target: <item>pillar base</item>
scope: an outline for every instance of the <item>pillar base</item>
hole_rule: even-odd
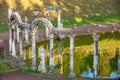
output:
[[[47,72],[46,71],[46,67],[44,67],[38,66],[38,70],[42,72],[43,73]]]
[[[76,76],[74,72],[71,72],[69,75],[69,77],[75,77]]]
[[[36,66],[32,66],[32,69],[35,70],[36,70]]]
[[[54,73],[54,70],[51,70],[48,72],[53,73]]]

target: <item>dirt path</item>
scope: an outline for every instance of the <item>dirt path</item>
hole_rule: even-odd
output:
[[[18,72],[12,72],[14,73],[0,74],[0,80],[71,80],[67,77],[63,77],[62,75],[48,76],[45,76],[38,73],[32,73]],[[75,80],[90,80],[92,79],[86,78],[75,78]]]

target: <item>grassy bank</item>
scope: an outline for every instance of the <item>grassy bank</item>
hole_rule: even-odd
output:
[[[104,16],[100,14],[95,14],[97,15],[85,16],[73,18],[67,17],[63,18],[64,22],[63,20],[63,24],[64,26],[62,27],[68,27],[69,25],[69,27],[74,25],[75,24],[78,26],[80,26],[88,24],[94,24],[92,25],[99,23],[109,23],[107,22],[112,23],[119,22],[120,20],[120,14],[114,14],[104,15]],[[5,23],[1,22],[0,25],[0,29],[1,27],[0,32],[8,32],[9,29],[8,24],[9,23]],[[58,22],[54,21],[52,22],[55,27],[57,27],[57,23]]]

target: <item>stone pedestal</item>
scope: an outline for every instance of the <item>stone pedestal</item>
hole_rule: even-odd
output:
[[[38,53],[39,51],[39,57],[40,55],[41,59],[40,63],[38,67],[38,70],[44,73],[46,72],[45,61],[45,53],[44,48],[39,48]]]
[[[94,43],[94,62],[93,60],[94,67],[93,65],[94,69],[94,78],[97,78],[98,74],[98,40],[100,36],[100,35],[95,34],[93,35]]]
[[[70,72],[69,76],[71,77],[75,77],[74,68],[74,35],[70,35]]]

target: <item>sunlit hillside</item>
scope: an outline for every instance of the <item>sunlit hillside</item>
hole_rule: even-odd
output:
[[[60,6],[62,10],[61,15],[63,22],[64,26],[69,26],[75,24],[81,25],[82,24],[93,24],[99,22],[119,22],[120,20],[120,8],[119,10],[120,5],[120,1],[118,0],[73,0],[75,1],[71,0],[0,0],[0,23],[3,23],[7,22],[7,12],[8,8],[13,8],[21,14],[23,21],[24,19],[24,17],[27,16],[29,21],[32,21],[34,18],[33,11],[39,11],[39,16],[41,17],[45,17],[45,13],[47,5],[48,6]],[[55,22],[57,15],[58,14],[54,11],[50,13],[50,17],[51,15],[52,17],[53,22]],[[53,24],[57,25],[56,23]],[[1,24],[0,25],[2,26]]]

